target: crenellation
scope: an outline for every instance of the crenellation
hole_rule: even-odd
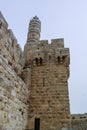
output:
[[[0,10],[0,21],[1,29],[3,25],[5,28],[8,28],[8,24],[4,17],[3,16],[1,12]]]
[[[11,29],[8,29],[8,33],[9,37],[7,38],[10,38],[12,44],[12,46],[14,42],[17,43],[17,40]]]
[[[87,113],[83,113],[85,114],[71,114],[71,126],[73,126],[75,130],[80,129],[80,130],[84,129],[85,130],[87,127]]]
[[[44,41],[40,41],[40,43],[36,44],[38,43],[31,44],[31,46],[27,44],[25,46],[25,50],[27,50],[23,52],[27,54],[24,54],[27,56],[25,57],[29,59],[25,59],[29,62],[30,60],[31,63],[29,64],[33,63],[32,64],[34,63],[35,65],[35,61],[36,57],[38,61],[41,57],[42,59],[43,60],[45,64],[44,65],[48,62],[52,62],[51,61],[55,63],[55,61],[58,62],[64,63],[62,62],[66,61],[64,60],[68,58],[65,57],[69,57],[69,49],[67,48],[60,48],[58,47],[56,41],[54,45],[54,43],[50,44],[49,45],[47,39],[46,41],[42,40]],[[59,40],[60,42],[60,39]]]
[[[86,122],[87,118],[87,113],[83,113],[85,114],[71,114],[71,117],[72,121],[79,120],[77,121],[81,120],[79,121],[85,120]]]
[[[43,47],[47,45],[48,45],[48,40],[40,40],[40,45]]]
[[[51,42],[51,46],[55,48],[57,47],[60,48],[64,48],[64,39],[62,38],[60,39],[52,39]]]
[[[0,40],[0,46],[1,52],[0,53],[4,56],[8,63],[8,64],[12,66],[14,70],[16,67],[16,71],[18,68],[19,72],[17,73],[20,73],[20,70],[23,63],[22,62],[22,57],[23,59],[22,52],[22,51],[20,47],[17,43],[17,41],[11,30],[9,28],[8,33],[4,33],[5,37]]]

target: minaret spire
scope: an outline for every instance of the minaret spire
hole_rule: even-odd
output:
[[[36,16],[34,17],[30,20],[28,34],[27,39],[27,43],[32,42],[38,42],[40,38],[41,27],[41,23],[38,17]]]

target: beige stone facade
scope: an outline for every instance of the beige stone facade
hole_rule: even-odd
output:
[[[70,122],[69,118],[70,118],[69,100],[68,93],[68,87],[69,67],[69,50],[68,48],[64,48],[64,40],[62,39],[55,39],[51,41],[51,44],[48,43],[48,41],[40,41],[38,36],[40,36],[40,27],[41,25],[39,19],[36,17],[34,17],[30,22],[30,26],[31,24],[28,34],[29,34],[27,38],[28,39],[24,49],[25,63],[25,69],[29,67],[31,67],[31,83],[30,87],[29,106],[29,115],[28,126],[29,130],[30,130],[34,129],[34,125],[35,119],[39,119],[40,121],[40,129],[43,130],[54,130],[61,129],[62,126],[69,126]],[[37,30],[37,34],[36,32]]]
[[[59,39],[52,39],[50,45],[47,40],[40,40],[41,24],[40,20],[37,16],[33,17],[34,18],[30,20],[27,38],[23,53],[14,35],[10,29],[8,29],[8,25],[1,12],[0,13],[0,130],[40,130],[67,130],[73,125],[81,124],[77,118],[80,115],[71,115],[70,112],[69,96],[68,87],[69,69],[70,59],[69,48],[65,48],[64,45],[64,40],[63,38]],[[84,119],[86,121],[86,117],[82,115],[80,116],[85,118]],[[80,128],[74,127],[78,130]],[[83,118],[82,117],[80,121],[83,120]],[[84,125],[84,120],[83,123]]]
[[[0,130],[23,130],[26,128],[27,124],[28,115],[29,105],[28,101],[29,99],[29,89],[28,87],[20,77],[20,75],[22,71],[23,61],[22,62],[23,56],[22,51],[15,37],[10,29],[8,29],[8,25],[1,13],[0,11],[0,14],[0,51]]]

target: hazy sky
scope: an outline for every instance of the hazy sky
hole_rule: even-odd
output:
[[[87,111],[87,83],[86,85],[87,77],[87,58],[86,60],[87,52],[87,0],[0,0],[0,9],[2,13],[7,21],[9,25],[9,28],[13,30],[13,32],[22,48],[23,48],[26,41],[28,29],[29,22],[32,17],[36,15],[38,16],[41,21],[42,28],[41,31],[41,39],[48,39],[50,43],[51,38],[52,39],[59,38],[64,38],[65,43],[65,47],[69,47],[70,49],[70,55],[71,59],[70,68],[69,89],[70,105],[71,109],[71,113],[86,113]]]

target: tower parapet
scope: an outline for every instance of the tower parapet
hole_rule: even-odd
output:
[[[0,28],[3,24],[4,27],[8,28],[8,24],[3,16],[1,12],[0,13]]]
[[[31,65],[32,66],[44,65],[52,63],[60,65],[64,65],[68,67],[69,65],[69,60],[70,56],[69,52],[69,48],[65,48],[64,45],[64,39],[62,38],[58,39],[53,39],[51,40],[51,44],[49,44],[47,40],[42,40],[37,42],[39,43],[30,44],[26,44],[25,47],[25,52],[24,50],[25,58],[25,62],[27,65],[27,66]]]

